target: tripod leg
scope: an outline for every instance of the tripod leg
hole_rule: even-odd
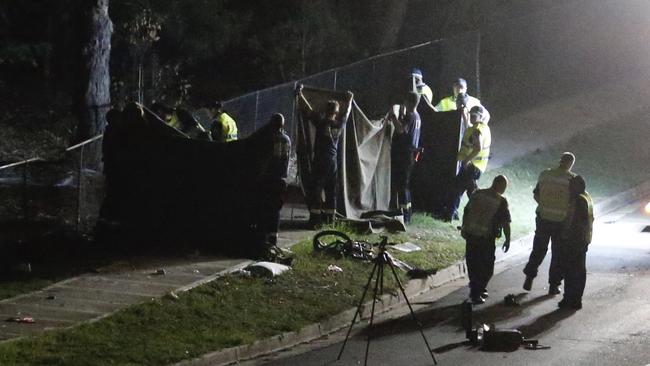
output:
[[[427,349],[433,360],[434,364],[438,365],[433,351],[432,350],[424,333],[423,328],[421,324],[415,314],[411,304],[406,294],[402,284],[397,274],[393,265],[390,260],[387,262],[391,269],[395,279],[402,294],[409,308],[412,317],[418,327],[424,341],[426,345]]]
[[[367,342],[366,346],[364,362],[364,366],[366,366],[368,358],[369,352],[370,340],[371,342],[372,328],[374,319],[375,307],[377,300],[378,290],[383,277],[383,267],[384,269],[383,262],[378,260],[379,266],[377,272],[373,294],[371,311],[371,315],[369,324],[367,328],[368,335],[367,336]]]
[[[378,267],[378,262],[375,262],[368,279],[367,283],[364,288],[364,291],[362,295],[358,305],[354,316],[349,327],[345,338],[343,344],[337,357],[337,360],[340,360],[341,357],[345,348],[353,327],[359,314],[365,298],[370,286],[372,280]]]

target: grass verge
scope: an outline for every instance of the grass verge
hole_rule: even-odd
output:
[[[256,340],[285,332],[298,330],[306,325],[323,320],[356,305],[372,264],[348,259],[335,259],[327,255],[312,252],[310,239],[293,246],[296,258],[292,271],[288,274],[272,280],[227,276],[184,294],[177,300],[170,298],[157,299],[147,303],[131,307],[103,320],[71,329],[46,333],[42,335],[0,345],[0,364],[95,365],[112,364],[163,365],[219,349],[250,343]],[[426,266],[442,268],[459,259],[465,251],[460,239],[452,227],[421,216],[408,234],[392,235],[390,241],[405,240],[417,242],[425,249],[417,254],[400,255],[400,258]],[[327,266],[334,263],[343,269],[342,273],[328,273]],[[385,276],[387,291],[395,287],[391,277]],[[363,237],[371,242],[379,239],[375,234]],[[339,228],[358,238],[344,227]],[[429,225],[437,229],[424,228]]]

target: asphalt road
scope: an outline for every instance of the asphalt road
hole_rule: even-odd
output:
[[[650,216],[642,210],[650,198],[626,207],[597,221],[594,232],[594,239],[587,256],[588,276],[582,311],[558,310],[557,303],[562,297],[546,295],[548,258],[543,264],[531,292],[527,293],[521,289],[524,277],[521,271],[527,256],[522,255],[509,259],[508,269],[493,278],[489,286],[491,295],[486,304],[474,307],[475,322],[492,323],[498,328],[518,328],[526,337],[538,339],[541,345],[551,347],[544,350],[527,350],[522,348],[513,352],[486,352],[465,343],[464,333],[460,325],[458,305],[466,298],[468,291],[463,283],[457,283],[454,291],[430,304],[420,305],[415,310],[424,325],[426,336],[435,352],[439,365],[617,365],[650,365],[650,233],[641,232],[650,222]],[[402,308],[392,319],[386,320],[372,330],[369,365],[433,365],[420,333]],[[325,339],[242,365],[362,365],[365,348],[365,331],[362,325],[356,325],[362,330],[351,338],[340,361],[335,361],[344,336],[342,332]],[[513,293],[522,301],[520,307],[506,307],[503,303],[503,296]],[[412,301],[427,302],[426,296]]]

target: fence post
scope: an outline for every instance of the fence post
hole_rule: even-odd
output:
[[[480,72],[480,64],[481,42],[481,32],[477,30],[477,38],[475,54],[475,71],[477,98],[481,100],[481,95]]]
[[[22,169],[22,197],[23,215],[23,219],[26,223],[28,220],[28,212],[27,185],[26,186],[27,179],[27,165],[29,164],[23,164]]]
[[[253,126],[253,132],[257,130],[258,111],[259,105],[259,91],[257,91],[255,95],[255,110]]]
[[[78,234],[81,221],[81,210],[82,202],[81,198],[82,188],[83,161],[83,156],[85,145],[80,146],[79,165],[77,175],[77,199],[76,222],[76,231]]]
[[[334,71],[334,77],[333,90],[337,90],[338,71],[338,69]]]

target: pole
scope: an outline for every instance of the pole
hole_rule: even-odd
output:
[[[28,211],[27,204],[28,206],[27,193],[27,188],[26,184],[27,178],[27,165],[29,164],[23,164],[22,171],[22,198],[23,214],[23,218],[26,223],[28,219]]]
[[[475,67],[476,90],[478,100],[479,99],[481,99],[481,95],[480,74],[480,64],[481,42],[481,32],[477,30],[477,36],[475,60],[476,60]]]
[[[82,187],[83,162],[83,154],[85,146],[86,145],[82,145],[80,149],[79,164],[77,175],[77,201],[76,224],[76,232],[79,232],[79,229],[81,221],[81,207],[82,203],[81,199]]]
[[[258,112],[259,102],[259,92],[260,91],[256,92],[255,102],[255,106],[254,123],[253,130],[254,132],[257,128]]]
[[[334,71],[334,75],[333,90],[337,91],[337,85],[338,73],[338,69]]]

